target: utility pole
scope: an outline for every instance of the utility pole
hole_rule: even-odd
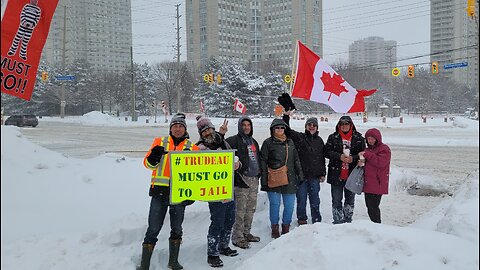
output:
[[[181,77],[179,77],[180,73],[180,30],[181,28],[179,24],[179,20],[181,16],[179,14],[179,9],[180,3],[174,6],[176,6],[176,12],[177,28],[176,26],[177,34],[177,47],[176,45],[177,53],[177,70],[176,79],[178,79],[177,92],[177,112],[181,112],[182,111],[181,100]]]
[[[131,45],[131,74],[132,92],[132,122],[135,121],[137,121],[136,110],[136,105],[135,107],[136,101],[136,97],[134,79],[134,71],[133,52],[133,48]]]
[[[66,12],[67,8],[65,3],[64,10],[64,20],[63,25],[64,23],[63,32],[63,39],[62,58],[62,75],[63,77],[65,72],[66,54]],[[65,113],[65,107],[66,103],[65,98],[65,81],[62,82],[62,83],[60,95],[60,117],[64,119]]]
[[[389,113],[391,118],[393,118],[393,108],[394,104],[393,99],[393,78],[391,78],[390,81],[390,100]],[[393,51],[394,47],[392,46],[388,47],[387,46],[388,53],[388,57],[390,65],[389,64],[390,70],[390,72],[393,68]]]

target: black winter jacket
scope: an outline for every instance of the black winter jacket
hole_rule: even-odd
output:
[[[230,137],[225,140],[231,145],[232,149],[236,149],[236,156],[238,156],[242,165],[239,169],[235,171],[234,178],[234,187],[249,188],[249,187],[243,180],[241,176],[248,170],[249,162],[249,155],[247,145],[244,140],[244,137],[248,137],[251,138],[256,149],[259,172],[258,176],[260,176],[260,148],[258,142],[252,137],[253,133],[253,125],[251,119],[247,117],[241,117],[238,122],[238,134]],[[242,123],[244,121],[249,121],[251,126],[251,130],[250,134],[243,134]]]
[[[303,133],[298,132],[292,129],[290,129],[289,135],[292,139],[295,144],[298,153],[303,171],[304,177],[308,179],[315,178],[319,178],[326,175],[325,158],[325,145],[323,139],[318,135],[318,131],[313,135],[307,130]],[[288,126],[289,124],[290,117],[284,114],[283,119]]]
[[[326,150],[327,158],[329,158],[328,171],[327,182],[333,185],[340,186],[344,186],[346,181],[340,181],[340,175],[342,164],[340,157],[343,153],[343,145],[341,136],[339,132],[341,132],[339,126],[340,120],[346,120],[350,121],[352,130],[353,128],[350,150],[350,154],[354,160],[349,165],[349,175],[355,167],[359,159],[358,153],[365,150],[366,146],[365,144],[365,140],[361,133],[357,132],[355,126],[353,122],[349,116],[342,116],[336,126],[336,131],[328,137],[326,145]]]
[[[299,183],[304,180],[302,169],[296,148],[292,140],[288,139],[284,142],[283,142],[272,136],[263,141],[261,148],[261,186],[263,191],[272,191],[284,194],[295,194]],[[287,163],[288,173],[288,185],[272,188],[268,188],[268,168],[277,169],[285,164],[286,152],[286,144],[288,144],[288,158]],[[270,128],[271,134],[273,134],[273,130],[275,126],[282,125],[288,128],[288,127],[284,121],[280,119],[274,119]]]

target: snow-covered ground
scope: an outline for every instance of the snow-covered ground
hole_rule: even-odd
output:
[[[252,244],[252,249],[239,250],[240,256],[224,259],[225,269],[473,269],[479,268],[479,189],[478,154],[470,164],[455,157],[449,170],[440,170],[442,155],[461,156],[458,151],[469,149],[478,152],[478,122],[459,117],[445,123],[443,117],[428,119],[426,124],[418,117],[405,116],[402,124],[395,118],[387,118],[387,123],[382,123],[380,118],[370,118],[368,123],[362,123],[360,117],[354,118],[357,128],[363,133],[370,127],[380,128],[384,134],[384,141],[399,149],[432,151],[429,161],[421,161],[421,168],[411,166],[423,159],[416,152],[410,155],[411,163],[392,164],[390,194],[382,198],[382,224],[373,224],[367,218],[363,196],[357,196],[353,224],[331,225],[330,186],[322,183],[321,200],[322,223],[299,227],[293,226],[292,232],[273,241],[269,235],[268,202],[266,193],[260,192],[252,232],[262,238],[261,242]],[[148,188],[150,172],[143,167],[141,158],[115,154],[105,154],[91,158],[81,159],[48,150],[26,139],[22,132],[36,129],[1,126],[1,269],[80,269],[133,269],[140,258],[141,244],[145,232],[149,205]],[[206,262],[206,238],[209,222],[208,205],[202,202],[197,202],[187,208],[180,261],[186,269],[210,269]],[[106,126],[125,127],[158,126],[164,136],[169,124],[147,123],[142,116],[138,122],[130,122],[93,112],[81,117],[43,118],[40,122],[54,121],[83,126]],[[167,217],[152,259],[151,269],[167,269],[169,224]],[[412,186],[431,186],[435,190],[447,190],[449,194],[432,197],[409,195]],[[267,131],[272,119],[255,118],[254,131],[260,144],[268,135]],[[329,115],[329,122],[320,122],[320,131],[324,140],[332,132],[338,117]],[[193,142],[198,138],[194,117],[189,117],[187,122]],[[292,120],[292,126],[297,130],[303,130],[304,120]],[[228,135],[236,133],[236,120],[231,118]],[[217,127],[224,119],[211,119]],[[143,147],[148,148],[152,138]],[[414,217],[413,222],[406,217]]]

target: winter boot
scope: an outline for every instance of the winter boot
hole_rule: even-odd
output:
[[[142,253],[140,266],[137,267],[137,270],[149,270],[150,265],[150,261],[155,245],[156,244],[144,244],[146,243],[142,244]]]
[[[219,250],[219,253],[222,255],[226,256],[233,257],[238,255],[238,251],[230,248],[231,247],[227,247],[227,248]]]
[[[249,234],[244,234],[244,237],[246,241],[251,242],[258,242],[260,241],[260,237],[252,235],[251,233],[247,233]]]
[[[223,267],[223,262],[220,258],[219,256],[208,256],[207,260],[208,264],[212,267],[218,268],[219,267]]]
[[[287,233],[289,232],[290,224],[282,224],[282,231],[281,233],[282,235]]]
[[[307,220],[298,220],[298,224],[299,226],[302,225],[306,225],[307,224]]]
[[[174,270],[179,270],[183,269],[183,266],[178,263],[179,250],[181,242],[181,239],[173,239],[175,240],[170,239],[169,242],[169,257],[168,268]]]
[[[250,247],[250,245],[248,241],[244,239],[241,240],[237,242],[232,242],[233,245],[240,248],[245,249],[251,248]]]
[[[280,237],[279,229],[279,225],[278,224],[275,224],[271,225],[272,232],[271,233],[271,237],[275,239]]]

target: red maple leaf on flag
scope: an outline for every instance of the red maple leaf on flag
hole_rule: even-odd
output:
[[[332,94],[334,94],[338,96],[343,92],[348,92],[348,91],[345,87],[341,85],[341,84],[346,81],[341,76],[337,74],[333,74],[332,78],[330,75],[331,74],[324,71],[322,74],[321,81],[323,82],[324,86],[324,91],[326,91],[330,92],[330,94],[328,98],[329,101]]]

